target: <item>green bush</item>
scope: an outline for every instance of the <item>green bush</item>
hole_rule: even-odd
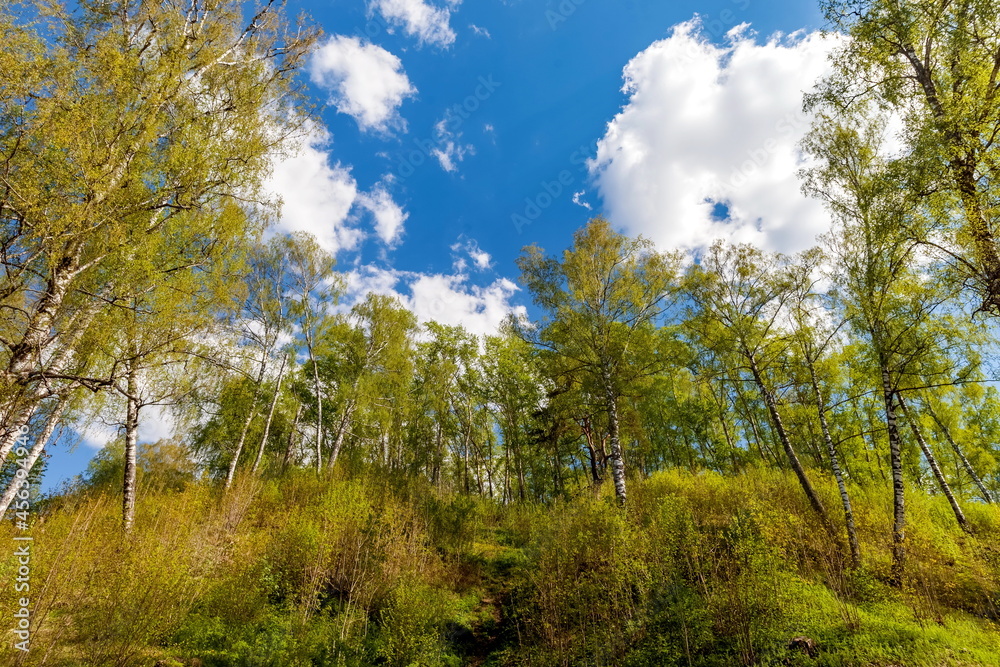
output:
[[[437,494],[429,485],[359,475],[322,480],[298,472],[265,481],[241,479],[226,493],[201,483],[149,491],[143,499],[132,536],[121,536],[118,498],[89,494],[62,497],[35,526],[32,568],[35,621],[31,654],[17,656],[8,642],[0,646],[0,663],[24,665],[147,667],[157,660],[199,661],[206,667],[302,666],[599,665],[659,666],[804,665],[848,667],[1000,667],[997,596],[1000,591],[1000,512],[997,507],[969,506],[974,536],[961,532],[939,497],[909,494],[908,583],[901,590],[888,586],[890,500],[885,489],[854,490],[864,566],[856,571],[845,567],[842,543],[828,539],[789,474],[753,468],[738,477],[670,470],[632,484],[628,507],[619,508],[609,487],[545,506]],[[0,588],[0,612],[9,618],[16,602],[12,587]],[[787,647],[799,635],[815,641],[815,658]],[[836,488],[820,479],[816,487],[830,507],[836,507]],[[0,578],[12,578],[10,559],[0,561]],[[0,540],[9,540],[13,527],[1,524]]]

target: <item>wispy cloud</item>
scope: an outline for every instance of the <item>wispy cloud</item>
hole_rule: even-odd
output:
[[[384,183],[378,183],[370,192],[359,195],[358,200],[359,205],[371,213],[374,219],[376,235],[387,245],[394,246],[401,239],[404,229],[404,224],[409,216],[393,199]]]
[[[486,38],[487,39],[491,39],[492,37],[488,29],[479,26],[474,24],[470,24],[469,27],[475,35]]]
[[[435,125],[436,148],[432,149],[432,155],[436,158],[443,169],[450,173],[457,171],[457,164],[464,160],[466,155],[476,153],[473,145],[461,143],[462,132],[450,129],[448,119],[443,119]]]

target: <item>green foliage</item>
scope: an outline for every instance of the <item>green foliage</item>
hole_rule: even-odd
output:
[[[188,484],[196,479],[197,473],[196,467],[191,460],[189,449],[183,444],[170,440],[162,440],[155,443],[140,445],[137,457],[140,483],[148,488],[182,490]],[[118,438],[105,446],[93,457],[78,482],[83,488],[94,491],[113,493],[120,487],[124,471],[124,441]]]
[[[828,204],[836,223],[826,246],[792,258],[719,242],[689,265],[596,217],[559,256],[529,246],[518,261],[523,284],[543,313],[539,323],[511,318],[495,337],[417,318],[395,299],[371,294],[348,310],[333,308],[347,287],[332,255],[307,233],[255,241],[275,209],[261,185],[284,140],[308,125],[293,76],[318,33],[287,24],[275,3],[264,3],[247,24],[245,2],[84,2],[70,12],[57,0],[0,6],[0,247],[0,349],[1,481],[15,493],[13,437],[22,423],[40,432],[46,415],[95,416],[124,425],[125,437],[99,452],[78,486],[35,506],[31,654],[0,645],[0,658],[22,665],[269,665],[996,665],[998,649],[1000,426],[996,388],[987,384],[995,331],[970,317],[966,286],[975,289],[984,311],[1000,312],[1000,256],[994,228],[997,130],[997,41],[975,16],[996,16],[996,1],[826,0],[831,22],[850,32],[831,75],[808,101],[818,118],[803,147],[817,158],[804,185]],[[130,528],[140,409],[171,404],[189,431],[138,450],[141,504]],[[891,156],[883,147],[890,110],[901,111],[906,149]],[[0,609],[8,618],[17,600],[3,588]],[[116,516],[124,477],[125,535]],[[800,635],[809,637],[805,652],[788,646]],[[4,582],[16,572],[3,560]]]
[[[128,365],[155,349],[161,350],[196,322],[208,319],[241,263],[248,239],[257,235],[274,208],[261,186],[277,145],[300,128],[305,116],[291,110],[300,97],[293,76],[317,35],[314,29],[288,25],[277,6],[269,6],[247,25],[241,0],[197,4],[188,11],[173,3],[127,0],[120,2],[5,2],[0,8],[0,149],[4,164],[4,193],[0,198],[0,240],[4,248],[0,301],[6,315],[0,322],[0,400],[6,416],[27,414],[54,389],[113,387]]]
[[[911,490],[911,584],[901,590],[886,586],[891,556],[884,529],[890,518],[889,489],[853,487],[861,544],[871,563],[858,571],[846,568],[840,545],[831,543],[790,474],[752,467],[734,476],[671,469],[634,484],[629,507],[620,509],[609,486],[547,505],[498,503],[461,495],[439,494],[426,484],[397,484],[377,474],[325,481],[300,471],[262,483],[240,478],[226,494],[201,483],[152,491],[139,509],[130,542],[118,546],[118,504],[98,495],[68,497],[34,526],[33,581],[46,582],[37,592],[33,648],[20,664],[83,667],[148,665],[160,658],[208,667],[350,665],[668,665],[1000,666],[998,615],[1000,511],[989,505],[970,507],[975,537],[956,529],[945,499]],[[788,649],[790,639],[806,635],[817,644],[815,660]],[[11,589],[0,590],[0,614],[9,615],[15,602]],[[826,501],[838,493],[831,479],[816,483]],[[7,643],[0,648],[0,661],[16,657]],[[12,527],[2,525],[0,539],[9,539]],[[0,574],[6,579],[12,564],[4,560]]]
[[[377,642],[376,655],[392,667],[442,667],[461,664],[455,655],[451,655],[445,640],[446,625],[456,616],[457,610],[454,595],[423,583],[403,581],[392,593],[385,607],[381,610],[380,621],[384,629]]]

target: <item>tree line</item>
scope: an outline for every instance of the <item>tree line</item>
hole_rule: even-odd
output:
[[[418,322],[397,300],[373,293],[348,309],[333,257],[306,234],[262,238],[279,207],[261,188],[271,162],[309,118],[308,103],[295,77],[318,32],[286,21],[275,1],[252,10],[235,0],[216,3],[125,0],[32,10],[18,3],[0,11],[0,256],[4,271],[0,284],[0,456],[8,465],[0,511],[16,505],[24,481],[12,471],[36,465],[59,426],[99,418],[119,426],[122,440],[103,457],[120,456],[124,531],[134,522],[139,474],[171,445],[162,442],[139,457],[139,425],[152,408],[170,410],[196,469],[227,489],[238,475],[275,475],[290,467],[309,467],[322,476],[337,468],[373,467],[388,475],[423,476],[442,491],[483,495],[507,503],[550,500],[610,482],[621,505],[628,504],[628,480],[670,467],[736,473],[752,465],[789,468],[825,529],[854,566],[863,562],[850,500],[854,489],[883,484],[893,489],[893,581],[901,584],[906,572],[906,489],[922,487],[947,496],[958,526],[971,531],[961,508],[969,502],[992,502],[1000,490],[997,441],[1000,421],[992,364],[1000,269],[994,223],[999,35],[994,2],[826,2],[831,25],[849,34],[829,76],[805,99],[816,120],[802,148],[813,158],[802,185],[827,204],[834,225],[816,249],[792,257],[722,241],[693,254],[666,253],[598,218],[590,221],[560,255],[525,247],[517,264],[539,317],[508,320],[494,336],[477,337],[460,327]],[[840,507],[827,507],[812,483],[821,474],[836,479]],[[31,430],[31,447],[16,446],[23,426]]]

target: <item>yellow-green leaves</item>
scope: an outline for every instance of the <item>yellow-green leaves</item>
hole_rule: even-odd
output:
[[[89,328],[134,300],[163,299],[151,293],[168,289],[176,314],[210,311],[204,298],[219,295],[219,279],[238,270],[245,241],[258,235],[269,208],[256,203],[273,148],[300,122],[287,106],[295,101],[294,71],[315,36],[314,30],[290,31],[276,8],[268,5],[249,23],[240,0],[184,5],[143,0],[85,4],[72,13],[57,5],[5,5],[0,11],[0,241],[6,250],[0,282],[0,309],[5,310],[0,366],[0,400],[9,414],[29,409],[43,377],[67,374],[56,363],[77,346],[70,331]],[[6,403],[16,393],[27,402],[22,407]]]
[[[996,231],[998,208],[991,190],[999,175],[997,136],[1000,131],[1000,63],[1000,33],[996,20],[1000,7],[996,0],[961,0],[953,3],[934,0],[825,0],[823,4],[832,23],[851,35],[836,58],[836,68],[812,99],[813,106],[842,119],[865,115],[874,107],[902,121],[900,160],[905,165],[899,185],[921,199],[935,214],[937,227],[944,232],[944,239],[930,238],[957,258],[955,266],[980,300],[982,311],[1000,313],[1000,251]]]

